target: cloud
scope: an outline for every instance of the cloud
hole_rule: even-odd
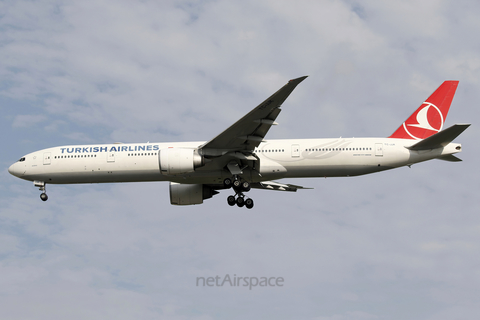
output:
[[[16,115],[12,123],[12,127],[15,128],[21,128],[30,127],[47,120],[47,117],[43,115]]]

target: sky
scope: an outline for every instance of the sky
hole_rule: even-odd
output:
[[[417,320],[477,319],[480,312],[480,220],[478,211],[479,175],[476,164],[480,155],[473,138],[478,137],[480,66],[480,3],[476,1],[215,1],[115,1],[5,0],[0,2],[0,286],[0,319],[197,319]],[[171,206],[166,182],[46,186],[50,200],[42,202],[33,184],[10,175],[6,169],[23,155],[38,150],[59,145],[125,142],[208,141],[243,116],[291,79],[309,75],[287,99],[267,138],[387,137],[445,80],[460,80],[446,124],[473,123],[455,142],[462,143],[459,164],[436,160],[365,176],[347,178],[282,180],[314,189],[288,193],[253,190],[248,195],[255,200],[254,210],[227,206],[225,191],[197,206]],[[282,278],[281,286],[201,286],[199,278],[217,277]]]

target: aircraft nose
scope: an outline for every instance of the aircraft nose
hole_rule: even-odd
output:
[[[18,175],[18,169],[16,167],[16,163],[13,164],[9,167],[8,172],[13,175],[18,177],[19,173]]]

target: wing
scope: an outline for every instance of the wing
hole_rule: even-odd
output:
[[[287,191],[296,192],[298,188],[299,189],[313,189],[311,188],[306,188],[301,186],[290,184],[284,184],[272,181],[265,181],[263,182],[251,183],[251,188],[270,190]]]
[[[282,104],[292,92],[298,84],[304,80],[307,76],[291,80],[279,90],[246,115],[216,137],[199,147],[199,152],[207,156],[220,156],[230,152],[238,151],[250,153],[260,144],[272,125],[276,124],[275,120],[280,112],[280,108]]]

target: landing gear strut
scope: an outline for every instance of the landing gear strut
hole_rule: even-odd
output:
[[[48,197],[46,193],[46,185],[44,181],[34,181],[34,185],[35,187],[39,187],[39,190],[43,192],[40,195],[40,199],[43,201],[47,201],[48,199]]]
[[[254,203],[252,199],[248,198],[245,199],[243,192],[248,192],[251,188],[249,181],[241,181],[236,175],[233,180],[227,177],[224,181],[224,186],[228,188],[233,187],[236,194],[235,195],[231,195],[227,197],[227,202],[230,206],[234,206],[236,204],[239,208],[244,206],[249,209],[253,208]]]

